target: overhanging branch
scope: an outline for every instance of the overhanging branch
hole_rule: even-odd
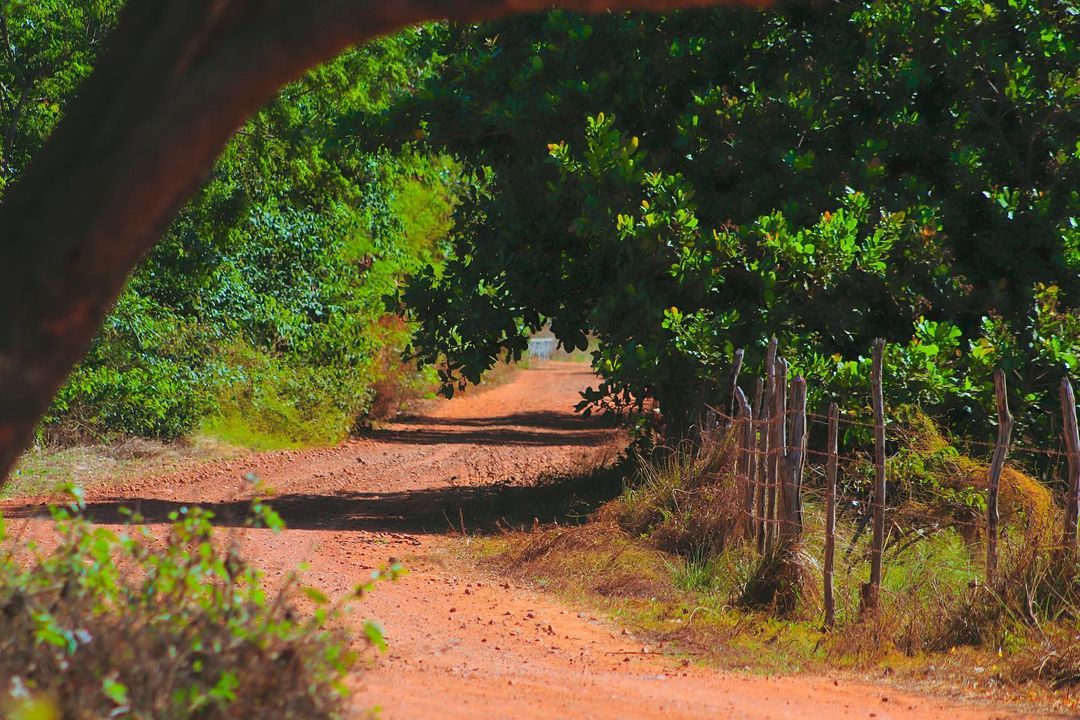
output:
[[[663,10],[720,3],[703,0],[565,0],[241,0],[129,0],[99,62],[57,128],[0,205],[0,265],[7,273],[0,287],[0,480],[6,477],[57,390],[82,356],[138,261],[168,227],[188,197],[197,189],[231,135],[284,85],[300,77],[305,70],[361,42],[422,21],[446,19],[472,21],[557,6],[582,11],[621,9]]]

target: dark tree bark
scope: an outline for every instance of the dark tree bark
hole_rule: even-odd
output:
[[[371,0],[129,0],[98,65],[67,110],[65,118],[0,205],[0,267],[5,276],[0,288],[0,479],[5,479],[57,390],[84,353],[139,259],[158,239],[205,176],[232,133],[282,86],[355,44],[417,22],[439,19],[473,20],[558,6],[590,12],[611,8],[668,9],[680,6],[716,4],[701,0]]]

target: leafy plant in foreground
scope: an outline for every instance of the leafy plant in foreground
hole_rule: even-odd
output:
[[[264,575],[241,556],[234,542],[214,537],[211,511],[185,507],[171,513],[167,532],[160,539],[133,514],[119,532],[91,524],[82,514],[81,496],[75,490],[70,505],[51,509],[59,541],[49,552],[33,546],[30,560],[16,556],[10,536],[0,535],[8,549],[0,563],[0,712],[39,710],[46,717],[85,718],[115,717],[198,718],[254,717],[267,718],[330,718],[342,715],[347,690],[341,681],[357,659],[357,650],[337,623],[347,602],[368,592],[377,580],[396,577],[402,570],[396,563],[376,572],[347,599],[334,605],[318,589],[302,587],[295,575],[269,593]],[[255,500],[245,526],[281,530],[282,522],[262,499]],[[369,622],[364,625],[365,642],[380,649],[385,646],[379,626]],[[314,609],[302,612],[297,604],[300,600]]]

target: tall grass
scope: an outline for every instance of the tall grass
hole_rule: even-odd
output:
[[[837,524],[835,587],[838,625],[818,643],[831,658],[870,664],[898,652],[911,657],[967,647],[1002,655],[1017,679],[1041,678],[1057,685],[1080,682],[1080,653],[1072,648],[1080,641],[1080,566],[1056,546],[1057,511],[1050,505],[1010,513],[1001,542],[999,571],[990,585],[986,581],[981,533],[969,514],[948,515],[952,506],[941,501],[940,487],[949,485],[975,494],[978,486],[961,487],[956,476],[901,478],[904,486],[897,505],[889,508],[890,529],[885,551],[880,612],[860,615],[860,588],[869,579],[869,533],[861,532],[865,520],[854,506],[843,506]],[[622,495],[597,513],[612,521],[638,541],[667,554],[672,586],[707,606],[761,611],[799,623],[819,624],[823,614],[821,586],[825,515],[814,485],[817,470],[810,468],[804,500],[804,532],[799,544],[763,557],[742,531],[735,473],[735,437],[723,429],[707,436],[701,446],[686,446],[649,458],[638,458],[639,470]],[[904,458],[909,467],[918,459],[919,472],[926,473],[938,466],[915,457],[910,446]],[[976,462],[960,457],[965,477],[976,475]],[[1028,478],[1013,468],[1010,475],[1030,494]],[[959,463],[951,462],[940,471],[953,472]],[[941,456],[943,448],[935,445],[932,452]]]
[[[735,458],[734,444],[727,435],[707,436],[700,447],[686,443],[677,449],[660,451],[650,458],[637,456],[637,477],[626,488],[622,496],[606,510],[630,534],[648,538],[651,544],[661,550],[689,557],[696,555],[716,556],[732,544],[741,520],[737,499],[738,490],[732,469]]]

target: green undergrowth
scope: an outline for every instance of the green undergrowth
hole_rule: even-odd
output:
[[[0,491],[0,498],[48,495],[67,482],[84,487],[103,487],[141,475],[174,472],[202,462],[234,458],[245,453],[332,445],[369,424],[383,422],[435,398],[437,384],[430,369],[403,368],[390,352],[380,354],[379,365],[360,393],[364,411],[357,417],[348,402],[337,405],[327,400],[330,391],[324,388],[305,393],[303,377],[249,348],[239,353],[253,369],[249,379],[239,380],[221,395],[219,409],[204,419],[198,430],[169,441],[112,434],[101,438],[40,443],[24,454]],[[501,364],[484,375],[481,385],[469,387],[468,392],[476,392],[512,381],[518,371],[529,366],[527,360],[511,364]],[[296,399],[305,396],[311,399],[304,404]]]
[[[165,532],[153,533],[136,514],[127,513],[129,522],[116,527],[94,525],[84,517],[80,492],[71,488],[69,505],[51,507],[55,537],[38,544],[0,531],[0,716],[12,718],[240,718],[335,718],[348,716],[346,677],[368,645],[383,650],[385,643],[378,625],[365,623],[357,641],[339,623],[343,614],[379,580],[396,578],[401,570],[396,564],[381,570],[335,603],[317,589],[302,585],[296,573],[272,584],[242,555],[233,537],[220,537],[212,528],[213,512],[184,507],[170,513]],[[246,526],[278,532],[282,522],[261,498],[252,502]]]
[[[381,114],[399,95],[410,94],[442,58],[432,50],[432,29],[417,27],[353,48],[283,87],[231,138],[200,185],[140,262],[81,360],[44,415],[37,430],[38,445],[50,448],[109,443],[133,437],[171,442],[201,432],[247,448],[262,449],[324,444],[340,440],[361,420],[391,416],[415,393],[425,394],[434,376],[401,359],[414,334],[394,296],[406,279],[428,268],[440,273],[448,252],[455,210],[469,183],[454,156],[413,147],[358,143],[350,126],[358,118]],[[35,110],[12,120],[0,165],[0,192],[16,179],[46,139],[83,78],[93,69],[102,37],[108,36],[123,0],[95,1],[93,11],[64,0],[12,7],[10,46],[19,52],[0,58],[0,88],[34,100]]]

